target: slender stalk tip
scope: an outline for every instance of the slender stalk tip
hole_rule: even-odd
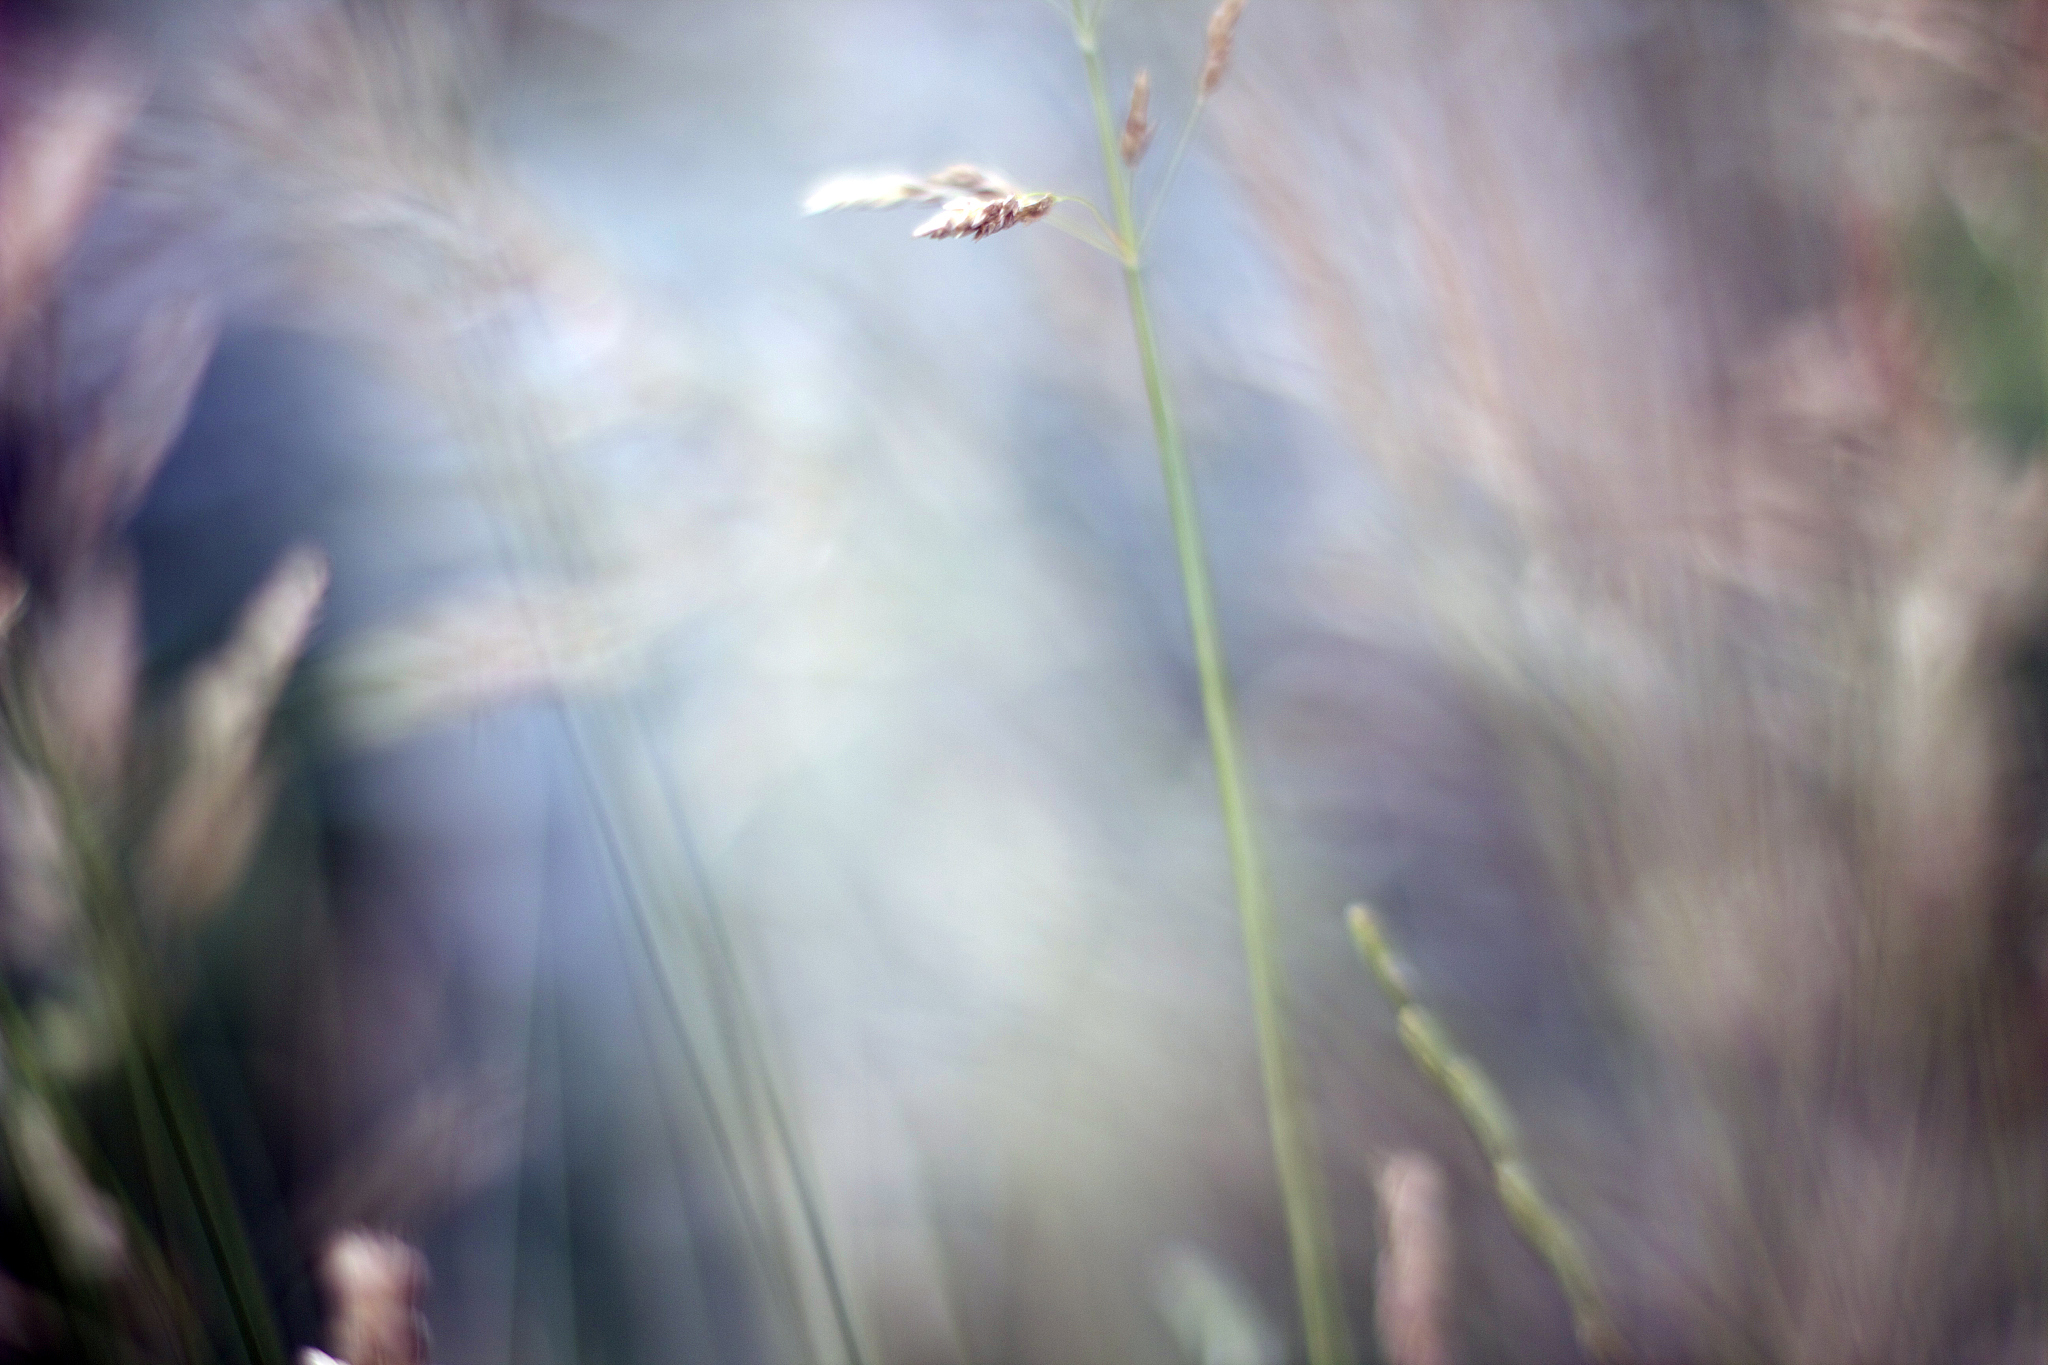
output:
[[[1140,234],[1132,207],[1129,168],[1124,162],[1101,60],[1089,41],[1082,49],[1117,235],[1127,247],[1124,266],[1127,299],[1166,490],[1215,773],[1248,960],[1272,1143],[1289,1238],[1309,1365],[1346,1365],[1351,1353],[1310,1103],[1303,1091],[1301,1065],[1288,1018],[1287,992],[1256,828],[1243,775],[1230,683],[1191,476],[1165,380],[1139,259]]]
[[[1347,923],[1356,948],[1375,976],[1397,1011],[1412,1001],[1412,992],[1405,969],[1395,954],[1374,914],[1365,903],[1351,905],[1347,913]]]

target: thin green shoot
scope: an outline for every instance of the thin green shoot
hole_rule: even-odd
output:
[[[1352,1357],[1312,1111],[1289,1019],[1289,1001],[1268,884],[1241,761],[1237,722],[1191,473],[1167,387],[1145,285],[1128,168],[1124,166],[1096,35],[1103,8],[1087,13],[1081,0],[1072,0],[1074,32],[1083,56],[1118,239],[1129,246],[1123,257],[1126,293],[1170,510],[1248,964],[1268,1117],[1310,1365],[1341,1365]]]

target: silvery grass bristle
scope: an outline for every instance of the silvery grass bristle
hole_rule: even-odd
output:
[[[1082,197],[1044,194],[1025,197],[1036,211],[1018,214],[1008,184],[971,182],[976,199],[952,201],[915,236],[979,236],[1048,214],[1064,198],[1082,204],[1109,235],[1093,244],[1119,260],[1169,510],[1252,991],[1265,1102],[1308,1358],[1312,1365],[1338,1365],[1352,1356],[1311,1104],[1292,1028],[1289,998],[1261,844],[1243,766],[1237,719],[1201,520],[1146,289],[1143,266],[1144,231],[1134,205],[1133,172],[1150,138],[1148,73],[1139,73],[1120,130],[1112,112],[1099,44],[1100,24],[1107,5],[1075,0],[1064,12],[1083,58],[1111,211],[1106,215]],[[809,198],[807,211],[886,207],[943,196],[941,179],[888,175],[830,180]],[[1223,0],[1210,17],[1196,100],[1180,145],[1203,107],[1224,81],[1245,0]],[[1156,192],[1165,195],[1178,155]]]
[[[1595,1359],[1606,1362],[1624,1359],[1625,1349],[1576,1231],[1539,1186],[1521,1145],[1519,1134],[1506,1104],[1482,1069],[1458,1048],[1436,1017],[1416,1000],[1406,969],[1369,906],[1352,905],[1347,918],[1355,946],[1396,1012],[1398,1034],[1408,1053],[1453,1104],[1485,1154],[1493,1172],[1497,1194],[1516,1227],[1548,1265],[1570,1305],[1580,1342]]]

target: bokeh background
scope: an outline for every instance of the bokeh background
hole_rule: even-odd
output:
[[[1116,261],[1043,223],[978,242],[912,240],[913,213],[803,216],[805,194],[831,174],[982,165],[1022,186],[1104,199],[1083,68],[1061,4],[1038,0],[218,0],[103,4],[0,8],[0,490],[11,600],[4,798],[7,1173],[0,1352],[37,1360],[621,1361],[1277,1365],[1304,1358],[1239,931],[1169,523]],[[1494,0],[1489,4],[1250,0],[1223,84],[1164,183],[1204,58],[1208,0],[1109,0],[1100,44],[1117,91],[1148,68],[1161,135],[1136,175],[1167,374],[1189,441],[1249,749],[1356,1358],[1405,1365],[1586,1359],[1555,1276],[1501,1207],[1496,1166],[1403,1042],[1343,915],[1370,900],[1428,1007],[1513,1114],[1525,1162],[1584,1241],[1629,1361],[1994,1362],[2037,1359],[2048,1340],[2048,1177],[2039,910],[2041,443],[2048,430],[2041,197],[2048,10],[2033,0]]]

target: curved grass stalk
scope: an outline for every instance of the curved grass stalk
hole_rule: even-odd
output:
[[[1170,510],[1250,977],[1266,1106],[1310,1365],[1341,1365],[1352,1357],[1313,1117],[1288,1016],[1289,1003],[1267,878],[1242,768],[1237,722],[1191,474],[1165,381],[1143,276],[1140,235],[1096,39],[1101,9],[1086,13],[1081,0],[1073,0],[1074,33],[1083,55],[1122,258],[1127,298]]]
[[[1576,1231],[1536,1182],[1511,1115],[1493,1083],[1473,1060],[1459,1051],[1436,1017],[1414,999],[1405,969],[1369,907],[1360,903],[1349,908],[1348,922],[1354,943],[1397,1013],[1397,1030],[1404,1046],[1420,1068],[1453,1103],[1490,1162],[1498,1196],[1517,1229],[1548,1266],[1567,1299],[1581,1345],[1595,1359],[1606,1363],[1623,1357],[1623,1344]]]

